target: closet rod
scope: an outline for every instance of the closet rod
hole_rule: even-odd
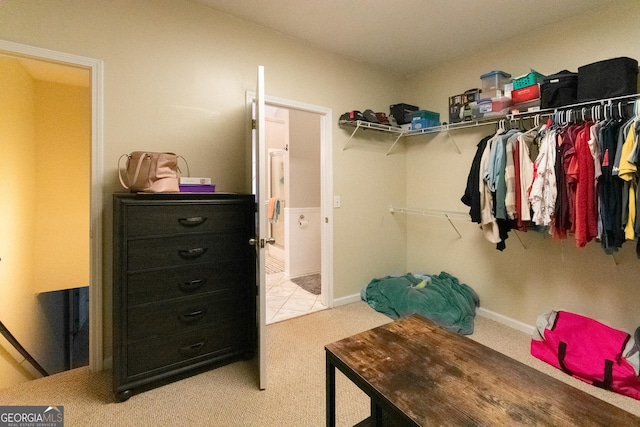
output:
[[[519,113],[512,113],[504,116],[482,120],[478,120],[466,122],[453,123],[416,130],[407,131],[403,134],[406,136],[412,136],[445,132],[452,130],[462,129],[488,125],[494,125],[505,119],[510,120],[526,119],[538,116],[551,116],[560,111],[569,110],[576,107],[581,107],[597,105],[610,105],[617,101],[626,100],[636,100],[640,99],[640,94],[627,95],[571,104],[560,107],[541,109],[534,111],[530,111]]]
[[[535,111],[531,111],[520,113],[513,113],[506,116],[506,118],[510,120],[531,118],[540,115],[552,115],[560,111],[569,110],[576,107],[583,107],[597,105],[610,105],[617,101],[625,100],[629,99],[633,100],[633,99],[637,100],[640,98],[640,94],[634,94],[632,95],[627,95],[609,98],[595,100],[566,105],[561,107],[542,109]]]
[[[389,210],[391,214],[398,213],[438,218],[446,218],[461,240],[462,236],[452,220],[457,220],[467,222],[471,221],[469,214],[464,212],[429,209],[420,209],[389,206]],[[526,250],[527,248],[516,230],[513,230],[522,247]]]
[[[420,209],[396,207],[390,206],[389,210],[391,214],[399,213],[439,218],[446,218],[460,239],[462,236],[452,221],[454,219],[469,222],[470,218],[468,213],[452,211],[439,210],[429,209],[431,210],[424,209]]]
[[[454,219],[458,220],[471,221],[468,213],[457,211],[440,210],[432,209],[422,209],[399,207],[390,206],[389,209],[391,213],[400,213],[416,215],[438,217],[450,217]]]

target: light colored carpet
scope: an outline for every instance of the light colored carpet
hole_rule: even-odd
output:
[[[115,425],[122,426],[271,426],[278,427],[325,426],[325,364],[324,345],[390,321],[387,317],[374,311],[362,301],[329,310],[325,310],[268,326],[268,388],[263,391],[258,390],[256,361],[238,362],[136,395],[126,402],[116,403],[111,390],[111,372],[90,373],[87,368],[81,368],[37,380],[0,391],[0,405],[63,405],[65,410],[65,426]],[[640,416],[640,401],[602,390],[573,379],[529,355],[529,336],[482,317],[477,317],[474,333],[471,338],[569,383],[628,411]],[[369,414],[369,399],[342,374],[337,373],[337,426],[354,425]]]

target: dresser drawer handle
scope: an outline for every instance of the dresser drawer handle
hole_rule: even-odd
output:
[[[197,321],[201,319],[204,314],[206,314],[206,309],[201,309],[203,310],[198,310],[188,313],[181,314],[179,317],[180,321],[184,323],[192,323]]]
[[[192,280],[187,282],[183,282],[179,283],[179,287],[182,291],[187,292],[191,292],[196,290],[203,286],[206,282],[206,280],[204,279],[195,279],[197,280]]]
[[[178,252],[181,257],[185,259],[193,259],[197,258],[201,256],[206,252],[208,248],[190,248],[192,249],[179,250]]]
[[[186,227],[193,227],[198,226],[204,223],[207,219],[207,217],[190,217],[186,218],[178,218],[178,222],[182,225]]]
[[[198,352],[205,345],[206,341],[201,341],[201,342],[186,346],[181,347],[179,350],[182,355],[190,356]]]

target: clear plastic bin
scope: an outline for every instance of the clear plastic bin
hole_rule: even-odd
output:
[[[482,92],[479,98],[484,99],[496,97],[500,97],[504,95],[504,86],[509,83],[511,79],[511,75],[502,71],[496,70],[497,71],[492,71],[481,76],[482,86]]]
[[[481,99],[476,102],[473,102],[469,104],[471,108],[471,116],[473,120],[481,119],[492,112],[492,99]]]

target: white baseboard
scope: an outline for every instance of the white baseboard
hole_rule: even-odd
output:
[[[517,330],[529,335],[533,334],[535,330],[535,326],[529,325],[514,319],[500,314],[481,307],[477,309],[477,314],[484,317],[495,321],[499,323]]]
[[[316,274],[320,274],[321,272],[320,270],[316,268],[312,268],[312,269],[303,270],[299,271],[296,275],[290,275],[289,272],[285,271],[284,273],[289,279],[301,277],[308,275]]]
[[[535,326],[530,325],[481,307],[477,308],[477,314],[481,316],[497,322],[504,325],[512,328],[529,335],[533,334],[535,330]],[[345,297],[334,299],[332,307],[335,307],[352,303],[362,300],[360,294],[355,294]]]
[[[336,307],[356,302],[361,301],[361,297],[359,293],[357,294],[356,294],[345,297],[338,298],[333,300],[333,304],[332,307]]]

